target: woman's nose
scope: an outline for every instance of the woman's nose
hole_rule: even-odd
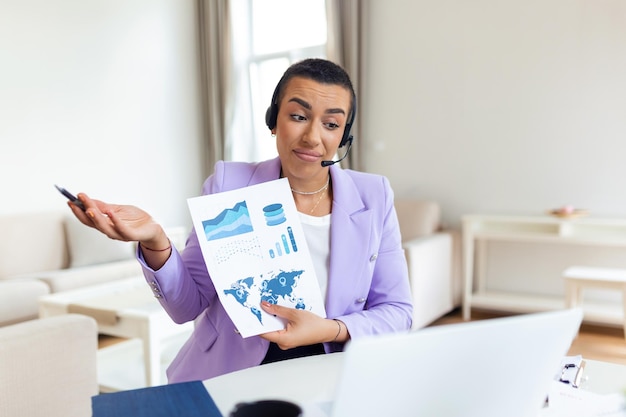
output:
[[[311,145],[317,145],[321,140],[321,131],[320,127],[318,123],[309,123],[305,131],[303,136],[303,140],[307,143]]]

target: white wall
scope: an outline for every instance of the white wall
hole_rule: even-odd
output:
[[[195,0],[0,0],[0,180],[2,192],[0,214],[27,211],[66,209],[64,200],[52,185],[57,183],[76,193],[82,191],[106,201],[136,204],[147,210],[166,226],[190,224],[185,198],[198,194],[202,181],[200,164],[201,114],[199,87],[196,9]]]
[[[574,204],[603,216],[626,216],[626,196],[621,183],[626,176],[626,5],[622,0],[475,0],[387,0],[368,2],[367,99],[358,113],[365,126],[355,144],[362,147],[367,170],[387,174],[398,194],[438,199],[442,204],[446,221],[454,225],[464,213],[539,213],[561,204]],[[203,175],[200,166],[201,110],[199,94],[195,0],[0,0],[0,188],[0,214],[27,210],[64,209],[64,202],[52,187],[54,183],[110,201],[138,204],[167,225],[189,223],[185,198],[198,194]]]
[[[472,212],[512,214],[540,214],[553,207],[569,204],[588,209],[597,216],[626,217],[626,211],[626,91],[626,3],[622,0],[387,0],[368,2],[368,26],[367,99],[360,114],[365,124],[361,138],[367,170],[388,175],[397,194],[438,199],[442,204],[445,218],[449,224],[458,224],[461,215]]]

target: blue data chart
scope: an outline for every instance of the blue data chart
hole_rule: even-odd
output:
[[[284,223],[286,219],[283,207],[279,202],[275,204],[271,204],[264,207],[263,210],[266,223],[269,226],[275,226]]]
[[[298,248],[294,237],[292,228],[291,227],[287,227],[287,230],[292,247],[293,251],[296,252],[298,251]]]
[[[246,201],[238,202],[234,207],[223,210],[216,218],[203,220],[202,224],[206,239],[209,241],[230,237],[252,232],[253,229]]]
[[[293,231],[291,227],[287,227],[286,232],[280,235],[281,241],[275,243],[273,248],[269,249],[269,256],[274,259],[277,256],[283,256],[283,254],[288,255],[292,252],[297,252],[298,248],[295,237]]]

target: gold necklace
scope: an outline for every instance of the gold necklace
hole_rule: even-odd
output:
[[[313,207],[310,211],[310,214],[314,214],[313,213],[320,203],[322,199],[326,193],[324,192],[325,193],[321,193],[321,194],[317,201]],[[328,182],[324,188],[324,191],[328,186]],[[320,191],[322,191],[321,189]]]
[[[325,185],[319,189],[315,191],[308,192],[295,190],[295,189],[290,187],[292,192],[301,195],[314,195],[319,193],[327,189],[329,185],[330,180],[330,176],[328,176],[327,181]]]

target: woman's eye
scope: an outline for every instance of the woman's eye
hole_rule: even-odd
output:
[[[302,121],[306,120],[306,117],[302,115],[298,114],[291,114],[291,118],[294,120],[298,121]]]
[[[340,127],[337,123],[331,122],[329,122],[325,124],[329,129],[333,130],[338,128]]]

